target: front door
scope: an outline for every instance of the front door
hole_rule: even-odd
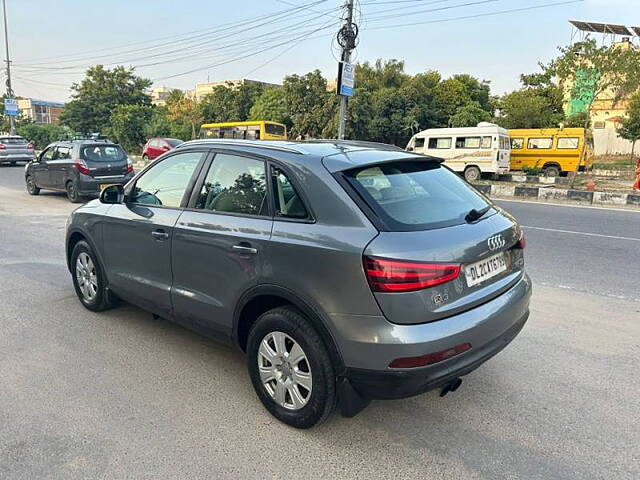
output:
[[[273,223],[269,210],[266,176],[266,166],[264,160],[234,154],[218,153],[198,183],[190,201],[191,208],[184,211],[180,217],[174,231],[172,254],[173,285],[172,296],[176,316],[192,323],[197,323],[223,334],[231,335],[233,313],[236,303],[242,294],[260,281],[268,254],[268,243]]]
[[[49,164],[53,159],[53,157],[56,147],[50,147],[43,152],[41,154],[38,161],[33,163],[31,169],[35,182],[38,187],[50,187],[51,185],[49,169],[50,168]]]
[[[105,254],[106,273],[111,289],[122,298],[160,315],[170,315],[172,311],[170,293],[172,278],[170,254],[175,224],[182,211],[184,203],[199,169],[204,153],[200,151],[186,151],[168,157],[145,172],[129,190],[126,203],[113,205],[106,216],[103,231],[103,250]]]

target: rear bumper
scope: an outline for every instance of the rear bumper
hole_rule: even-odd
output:
[[[352,317],[347,321],[338,321],[334,315],[334,327],[338,330],[335,335],[345,363],[345,376],[356,390],[364,397],[374,399],[388,399],[409,397],[445,385],[455,378],[469,373],[507,346],[522,329],[528,318],[531,284],[529,277],[524,275],[513,287],[498,297],[469,311],[446,319],[418,325],[400,325],[392,324],[382,317]],[[407,369],[391,369],[387,366],[397,358],[418,356],[448,349],[464,343],[471,343],[471,350],[447,360],[423,368]]]
[[[25,154],[15,154],[17,155],[7,156],[0,156],[0,163],[21,162],[28,162],[33,161],[34,157],[33,155]]]
[[[100,193],[100,185],[108,185],[119,184],[123,185],[133,178],[134,174],[128,174],[125,176],[105,177],[99,178],[95,178],[84,175],[82,175],[77,184],[78,191],[82,196],[97,195]]]

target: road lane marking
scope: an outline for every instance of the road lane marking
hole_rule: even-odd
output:
[[[622,236],[618,236],[599,234],[586,232],[582,232],[566,230],[549,228],[538,227],[532,226],[523,226],[523,228],[554,232],[560,233],[564,233],[582,235],[589,236],[606,238],[633,241],[640,242],[640,238],[626,237]]]

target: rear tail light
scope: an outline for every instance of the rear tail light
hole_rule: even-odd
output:
[[[466,343],[455,346],[449,349],[416,357],[409,357],[394,359],[389,365],[390,368],[415,368],[429,365],[446,360],[467,351],[471,349],[471,344]]]
[[[126,172],[129,173],[133,173],[134,170],[133,165],[130,159],[127,159],[127,167]]]
[[[526,243],[524,233],[525,232],[521,231],[520,236],[518,240],[514,246],[514,248],[524,249],[526,245]]]
[[[27,149],[32,150],[34,149],[34,145],[30,143],[27,145]]]
[[[1,143],[0,144],[0,150],[4,150],[6,149],[6,145],[5,145]]]
[[[373,291],[378,292],[407,292],[419,290],[435,286],[453,280],[459,276],[461,268],[459,264],[426,263],[418,262],[400,261],[366,256],[363,259],[366,276]]]
[[[85,161],[81,159],[77,159],[74,163],[75,168],[81,173],[86,175],[90,175],[90,171]]]

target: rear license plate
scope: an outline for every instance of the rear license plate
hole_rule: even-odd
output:
[[[500,253],[477,262],[465,266],[464,270],[468,286],[474,286],[498,275],[507,269],[504,253]]]

